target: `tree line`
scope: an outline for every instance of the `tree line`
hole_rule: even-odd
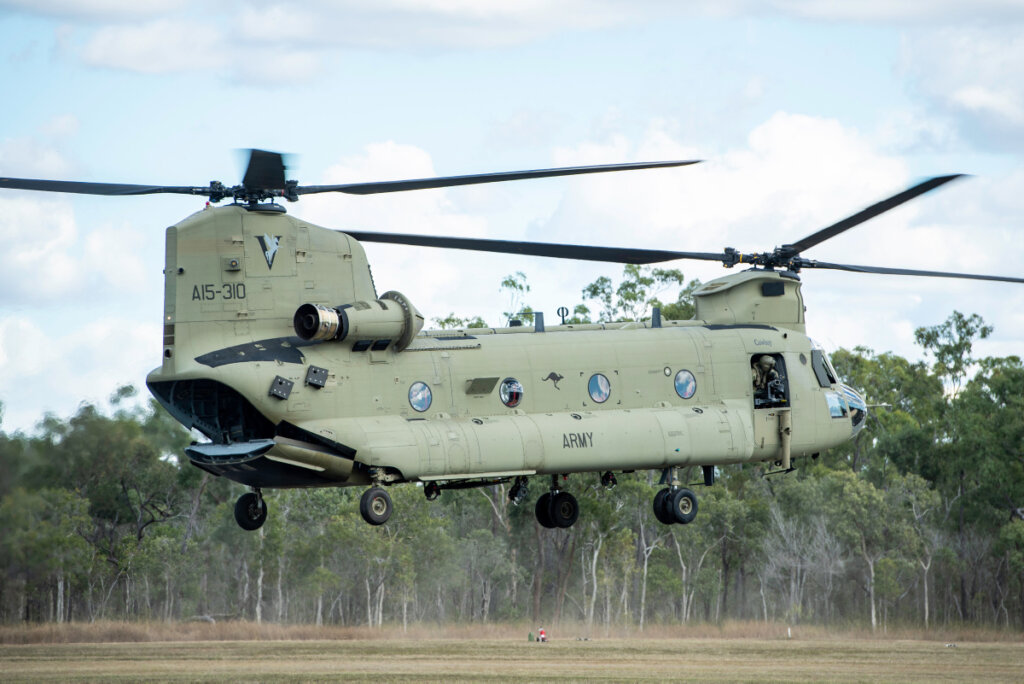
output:
[[[506,485],[446,493],[431,503],[415,485],[393,487],[395,513],[387,525],[371,528],[360,519],[356,489],[267,490],[270,519],[257,533],[240,530],[231,509],[243,487],[190,466],[182,451],[192,437],[155,403],[129,408],[130,387],[116,393],[110,413],[85,403],[70,417],[45,416],[32,433],[0,433],[0,622],[117,619],[245,619],[274,622],[357,625],[499,621],[576,622],[598,635],[610,626],[666,624],[734,619],[850,626],[977,624],[1024,630],[1024,365],[1019,357],[973,358],[973,342],[992,333],[979,316],[954,312],[944,323],[916,331],[924,362],[859,348],[834,353],[835,369],[874,406],[856,440],[817,459],[797,460],[795,473],[766,476],[765,463],[722,467],[715,486],[697,489],[701,514],[688,526],[658,524],[651,506],[659,473],[620,474],[615,488],[601,487],[596,474],[572,475],[568,484],[581,502],[581,518],[571,529],[545,529],[534,518],[533,503],[547,484],[536,478],[524,503],[510,504]],[[645,316],[659,286],[681,287],[674,313],[693,312],[681,274],[628,267],[617,290],[608,278],[593,284],[589,299],[601,305],[597,318]],[[515,274],[518,297],[509,314],[524,311],[525,277]],[[589,306],[573,314],[589,321]]]

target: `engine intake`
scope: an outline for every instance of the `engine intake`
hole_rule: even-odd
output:
[[[385,347],[389,345],[399,352],[405,349],[424,325],[424,318],[405,296],[394,291],[383,294],[380,299],[370,302],[361,301],[335,307],[309,303],[300,306],[292,319],[296,334],[303,339],[310,341],[345,340],[375,342],[383,342]]]

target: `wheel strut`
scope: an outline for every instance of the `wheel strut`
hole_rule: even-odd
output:
[[[508,493],[508,500],[514,505],[518,505],[528,496],[528,479],[524,476],[518,476]]]

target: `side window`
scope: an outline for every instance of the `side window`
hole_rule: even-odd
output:
[[[837,382],[829,367],[821,350],[813,349],[811,352],[811,362],[813,371],[820,386],[824,388],[828,387]]]

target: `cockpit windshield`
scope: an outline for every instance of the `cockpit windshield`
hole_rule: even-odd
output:
[[[820,387],[830,387],[838,382],[837,376],[827,355],[820,345],[812,339],[811,362],[813,371]]]
[[[845,384],[841,386],[842,393],[849,408],[851,420],[853,424],[855,434],[862,428],[867,415],[867,407],[864,398],[854,389]]]

